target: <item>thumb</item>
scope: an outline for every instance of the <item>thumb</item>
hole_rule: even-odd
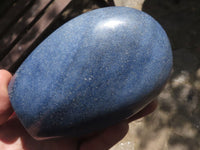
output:
[[[9,82],[10,81],[12,76],[8,71],[4,70],[0,70],[0,125],[7,121],[11,114],[12,114],[13,110],[10,103],[8,94],[8,90],[7,90]]]

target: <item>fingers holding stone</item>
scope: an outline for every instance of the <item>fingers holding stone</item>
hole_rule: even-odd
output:
[[[127,122],[123,122],[119,124],[118,124],[107,129],[103,132],[83,141],[80,147],[80,150],[106,150],[110,148],[119,141],[127,134],[129,127]]]
[[[4,122],[8,120],[8,119],[12,113],[13,111],[9,100],[8,91],[8,85],[10,81],[12,76],[8,71],[4,70],[0,70],[0,125],[4,123]]]
[[[145,116],[153,112],[157,107],[157,100],[154,100],[143,109],[139,112],[129,119],[119,124],[114,126],[107,129],[103,132],[97,135],[87,139],[81,143],[80,150],[90,150],[94,149],[98,150],[106,150],[110,148],[119,141],[127,134],[128,130],[128,123]]]

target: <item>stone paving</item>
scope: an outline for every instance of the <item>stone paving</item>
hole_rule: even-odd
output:
[[[119,6],[127,6],[142,10],[153,16],[165,29],[170,39],[172,46],[174,58],[174,66],[171,78],[162,93],[158,96],[159,106],[155,112],[147,117],[138,120],[130,124],[130,129],[126,137],[110,150],[200,150],[200,76],[200,4],[198,0],[194,0],[190,1],[186,0],[169,0],[165,1],[155,0],[115,0],[115,4]]]

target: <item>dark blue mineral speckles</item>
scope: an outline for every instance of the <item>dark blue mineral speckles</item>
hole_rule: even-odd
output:
[[[172,65],[172,57],[170,44],[167,35],[160,25],[150,16],[140,11],[131,8],[121,7],[110,7],[108,8],[98,9],[82,15],[68,22],[59,28],[41,43],[25,61],[20,67],[16,73],[9,86],[9,92],[12,105],[21,122],[32,136],[39,139],[63,136],[73,137],[94,132],[114,124],[124,119],[137,112],[151,101],[151,98],[158,94],[169,76]]]

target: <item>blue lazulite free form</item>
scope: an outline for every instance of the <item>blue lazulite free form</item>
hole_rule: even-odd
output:
[[[12,105],[18,117],[23,125],[32,136],[37,139],[43,139],[63,136],[72,137],[80,136],[94,132],[115,124],[133,115],[151,102],[152,98],[158,94],[169,77],[172,65],[172,58],[171,47],[167,35],[161,26],[151,17],[145,13],[132,8],[122,7],[109,7],[92,11],[84,14],[66,23],[54,32],[41,43],[23,63],[17,71],[9,84],[9,94]]]

